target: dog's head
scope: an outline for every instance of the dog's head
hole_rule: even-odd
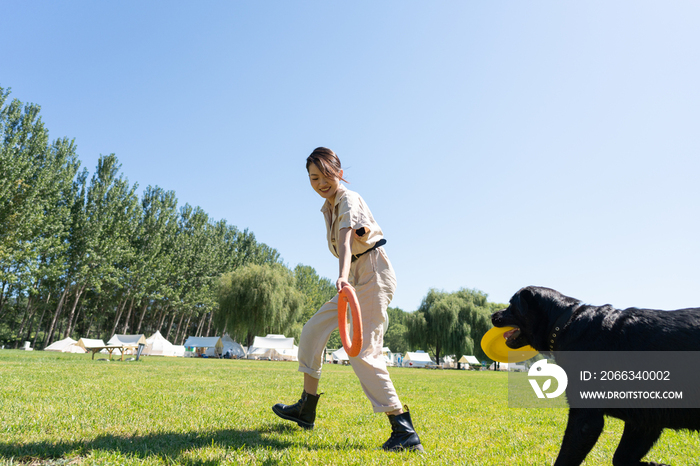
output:
[[[529,286],[521,289],[510,298],[510,305],[506,309],[496,312],[492,316],[492,322],[495,327],[503,327],[508,326],[515,327],[514,331],[506,333],[506,346],[515,349],[529,345],[540,351],[548,351],[548,343],[547,343],[549,332],[558,317],[572,307],[581,304],[579,300],[565,296],[554,290],[542,287]]]

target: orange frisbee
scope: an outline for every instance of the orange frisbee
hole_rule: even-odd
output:
[[[338,315],[339,331],[342,343],[349,357],[356,357],[359,353],[363,345],[363,333],[360,306],[354,289],[350,286],[344,286],[339,293],[338,306]],[[353,326],[353,331],[352,342],[350,343],[347,318],[346,314],[348,305],[350,306]]]

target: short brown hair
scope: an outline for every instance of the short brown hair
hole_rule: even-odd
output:
[[[328,178],[339,179],[347,183],[345,179],[340,176],[341,167],[341,163],[337,155],[330,149],[323,147],[318,147],[307,157],[306,164],[307,173],[312,162],[319,169],[324,176]]]

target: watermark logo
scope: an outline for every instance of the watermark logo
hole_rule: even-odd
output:
[[[545,358],[536,355],[521,363],[517,368],[528,367],[523,371],[513,371],[508,373],[508,405],[513,408],[625,408],[700,409],[700,370],[691,369],[700,366],[700,351],[558,351]]]
[[[528,379],[538,398],[555,398],[561,395],[565,390],[568,384],[568,378],[566,373],[562,368],[555,364],[548,364],[547,359],[542,359],[531,366],[528,372],[528,376],[533,377],[548,377],[543,382],[541,387],[536,379]],[[548,392],[552,384],[552,377],[557,381],[557,388],[552,392]]]

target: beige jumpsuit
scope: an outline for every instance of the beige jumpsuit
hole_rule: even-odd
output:
[[[358,356],[348,358],[375,412],[390,412],[401,408],[401,404],[389,375],[382,352],[383,340],[388,323],[387,310],[396,287],[396,280],[393,268],[383,248],[379,247],[362,255],[351,264],[348,280],[355,289],[361,309],[363,328],[363,346]],[[338,246],[339,230],[346,228],[356,230],[364,228],[366,233],[360,237],[354,231],[351,246],[353,256],[366,251],[383,238],[382,232],[362,198],[356,193],[340,185],[333,207],[327,200],[322,209],[326,221],[328,244],[333,256],[338,257]],[[299,370],[320,380],[323,353],[330,335],[338,325],[337,303],[338,294],[323,306],[305,325],[301,334],[298,353]]]

